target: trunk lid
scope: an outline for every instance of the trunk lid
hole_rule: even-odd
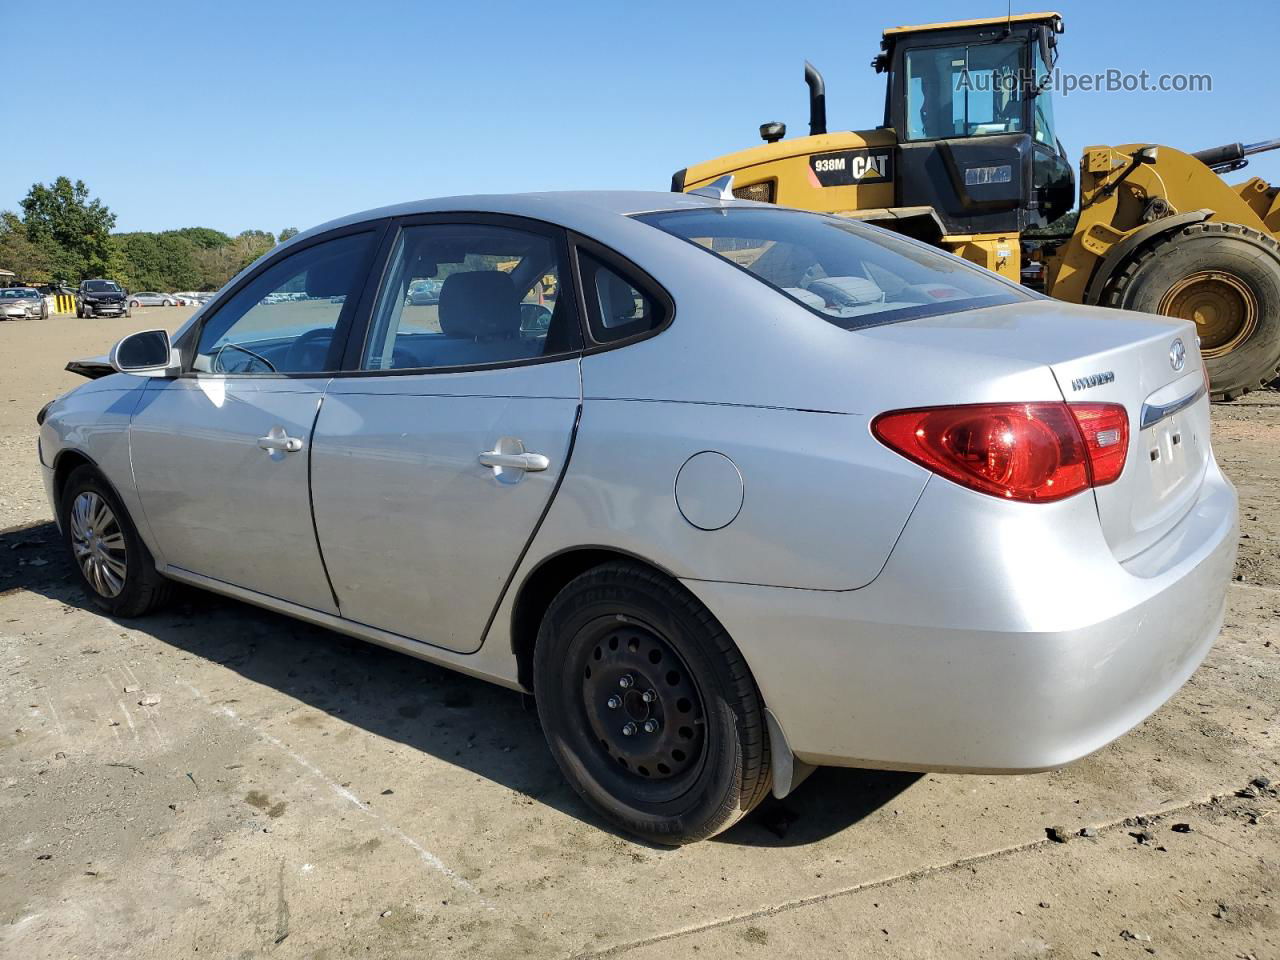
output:
[[[1130,440],[1125,468],[1115,483],[1094,489],[1104,534],[1117,558],[1125,561],[1154,544],[1190,510],[1198,495],[1211,456],[1208,394],[1194,327],[1182,321],[1125,345],[1108,348],[1050,365],[1068,402],[1111,402],[1123,404],[1129,412]]]
[[[1210,459],[1209,407],[1194,324],[1188,322],[1132,312],[1077,306],[1047,300],[909,321],[858,332],[873,339],[948,348],[959,354],[993,356],[1039,363],[1050,369],[1068,403],[1120,403],[1127,409],[1130,427],[1129,447],[1124,470],[1116,482],[1093,490],[1104,535],[1117,559],[1126,560],[1154,544],[1193,507]],[[1010,396],[1010,402],[1031,398]]]

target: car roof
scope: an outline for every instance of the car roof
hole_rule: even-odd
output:
[[[548,221],[574,229],[586,230],[602,221],[647,212],[738,206],[762,206],[754,201],[730,200],[666,191],[609,191],[601,190],[462,195],[420,200],[368,210],[336,219],[309,229],[290,239],[289,244],[333,229],[370,220],[433,213],[486,213],[519,216]]]

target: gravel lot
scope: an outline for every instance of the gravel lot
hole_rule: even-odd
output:
[[[0,955],[13,958],[180,957],[850,956],[901,957],[1277,957],[1280,832],[1274,788],[1250,787],[1253,778],[1280,780],[1280,558],[1280,395],[1265,392],[1214,410],[1215,449],[1242,496],[1242,548],[1224,633],[1191,684],[1150,720],[1102,752],[1061,772],[1005,778],[825,770],[716,840],[672,852],[636,844],[605,829],[563,783],[541,741],[536,717],[519,696],[411,659],[217,597],[188,591],[165,613],[141,621],[113,622],[86,608],[62,556],[37,472],[33,415],[44,402],[80,381],[60,368],[70,358],[101,354],[124,331],[179,324],[188,311],[153,307],[126,319],[0,323]]]

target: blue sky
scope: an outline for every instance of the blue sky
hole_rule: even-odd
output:
[[[1005,2],[792,3],[544,2],[284,2],[61,2],[53,5],[10,0],[0,30],[47,65],[8,73],[0,87],[11,130],[40,131],[0,156],[0,208],[15,208],[31,184],[63,174],[84,180],[118,215],[118,229],[162,229],[199,224],[224,230],[302,228],[355,210],[422,197],[474,192],[607,187],[665,189],[674,169],[755,143],[760,122],[782,119],[792,134],[804,132],[807,108],[801,63],[808,57],[826,74],[830,129],[865,129],[882,121],[883,84],[868,66],[885,25],[1004,14]],[[1059,67],[1079,74],[1107,70],[1212,74],[1211,94],[1078,93],[1056,103],[1059,133],[1074,161],[1087,144],[1150,141],[1187,149],[1280,137],[1280,84],[1274,69],[1275,5],[1264,0],[1216,5],[1170,0],[1155,5],[1111,1],[1057,3],[1067,22]],[[1256,174],[1280,182],[1279,150],[1231,178]],[[1015,3],[1014,12],[1056,8]]]

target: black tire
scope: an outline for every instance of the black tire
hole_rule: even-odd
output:
[[[169,599],[173,583],[159,574],[152,556],[140,537],[131,519],[111,487],[95,467],[83,465],[73,470],[64,485],[59,504],[61,533],[72,565],[81,585],[95,605],[110,615],[124,618],[142,616]],[[96,497],[109,508],[114,523],[107,523],[93,533],[100,534],[100,540],[113,539],[117,530],[124,548],[116,556],[123,555],[125,569],[119,591],[104,590],[104,582],[93,583],[77,555],[73,513],[78,499],[83,495],[87,498]]]
[[[539,717],[552,754],[571,785],[594,809],[625,831],[660,845],[678,845],[708,838],[730,827],[763,799],[771,787],[770,751],[761,696],[742,656],[722,626],[704,606],[679,584],[639,564],[619,561],[593,568],[568,583],[551,603],[540,626],[534,657],[534,683]],[[647,723],[647,717],[656,724],[625,737],[620,733],[625,725]]]
[[[1216,273],[1242,285],[1252,299],[1252,323],[1241,326],[1245,334],[1238,342],[1227,341],[1220,349],[1207,341],[1202,343],[1214,398],[1232,400],[1256,388],[1270,384],[1280,372],[1280,244],[1265,234],[1237,224],[1205,222],[1188,226],[1155,240],[1122,266],[1106,286],[1101,305],[1161,314],[1161,305],[1181,281],[1198,274]]]

